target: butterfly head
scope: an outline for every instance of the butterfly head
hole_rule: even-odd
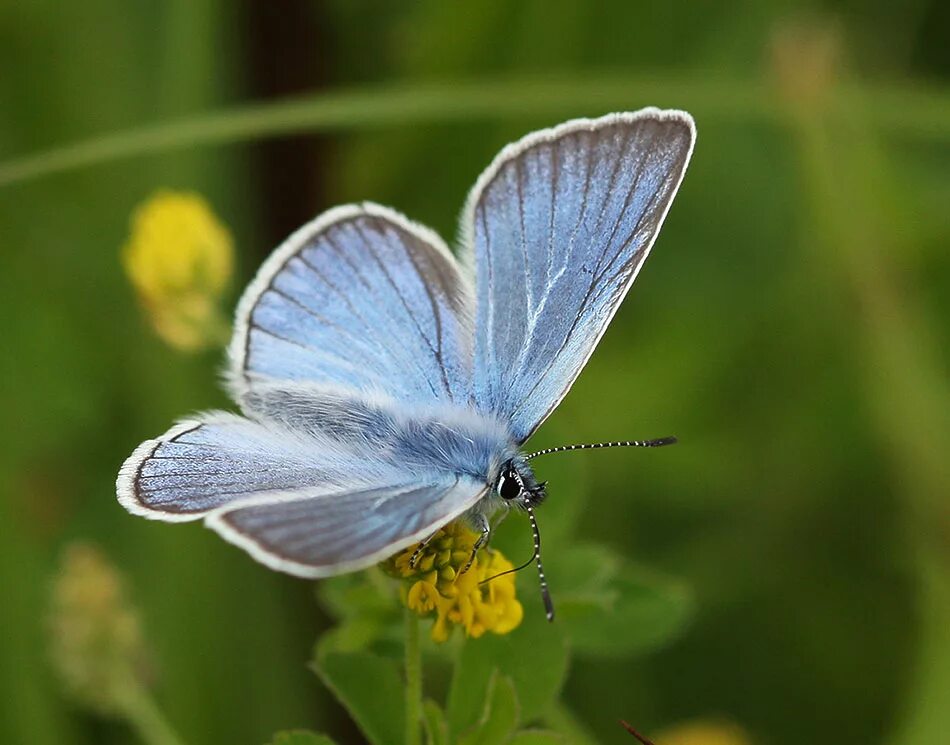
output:
[[[495,491],[500,498],[510,505],[524,509],[536,507],[546,498],[546,482],[538,482],[530,466],[521,458],[513,458],[504,463],[495,484]]]

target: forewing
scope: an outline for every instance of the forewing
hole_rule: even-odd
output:
[[[648,254],[679,185],[692,152],[695,130],[691,117],[683,112],[647,109],[631,114],[616,114],[593,120],[577,120],[533,134],[504,149],[475,185],[463,214],[463,241],[473,253],[476,277],[476,313],[472,395],[476,407],[510,421],[512,433],[519,442],[526,440],[564,397],[593,351]]]
[[[229,383],[239,399],[260,380],[308,381],[340,386],[363,392],[382,392],[401,402],[468,401],[471,359],[471,291],[440,237],[390,210],[370,204],[334,208],[294,233],[265,263],[239,303],[230,351]]]
[[[424,483],[412,482],[360,489],[296,501],[263,504],[216,512],[209,516],[207,523],[227,540],[243,548],[259,561],[273,568],[303,577],[322,577],[367,567],[424,538],[467,509],[484,494],[487,487],[468,478],[447,476],[441,480]]]

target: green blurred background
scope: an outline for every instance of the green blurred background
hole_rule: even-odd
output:
[[[240,259],[232,300],[273,246],[316,213],[343,201],[368,199],[388,204],[452,237],[466,191],[500,146],[532,129],[573,117],[655,105],[690,110],[700,131],[694,159],[652,258],[574,390],[536,440],[538,444],[678,434],[682,444],[666,450],[565,456],[542,515],[579,508],[574,539],[597,540],[688,584],[696,610],[689,629],[665,648],[636,658],[574,662],[563,699],[602,742],[628,742],[618,716],[649,732],[688,719],[725,719],[741,725],[756,743],[938,745],[950,738],[950,354],[950,85],[950,20],[945,2],[663,2],[292,2],[21,0],[0,5],[0,404],[4,416],[0,454],[0,741],[15,743],[117,743],[133,741],[126,727],[87,715],[66,702],[49,667],[44,621],[49,587],[63,546],[76,538],[100,544],[126,574],[156,658],[156,698],[189,743],[262,743],[277,729],[306,725],[358,743],[356,732],[305,666],[314,639],[326,625],[309,583],[271,573],[199,526],[160,526],[128,516],[114,501],[114,474],[133,447],[192,410],[230,405],[216,384],[220,353],[186,355],[164,345],[150,330],[118,261],[133,208],[160,187],[201,191],[233,232]],[[92,146],[28,157],[88,139]],[[292,105],[267,106],[288,96],[302,97]]]

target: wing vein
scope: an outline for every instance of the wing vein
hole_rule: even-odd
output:
[[[380,269],[387,282],[396,294],[407,316],[415,327],[418,334],[433,357],[438,362],[438,357],[433,346],[408,302],[400,289],[393,280],[391,275],[381,260],[371,242],[367,240],[364,227],[357,221],[353,226],[360,235],[369,254],[374,260]],[[428,375],[424,374],[424,378],[431,389],[434,396],[438,397],[438,393]]]

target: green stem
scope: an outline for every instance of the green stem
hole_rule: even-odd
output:
[[[950,561],[945,546],[920,546],[918,560],[919,612],[918,648],[913,670],[914,677],[905,695],[901,720],[889,741],[893,745],[914,745],[944,741],[950,718],[945,695],[950,688],[950,624],[946,623],[950,615]]]
[[[422,674],[419,629],[419,619],[410,609],[405,609],[405,665],[406,687],[405,709],[406,719],[406,734],[405,741],[406,745],[421,745]]]
[[[439,122],[452,122],[521,117],[529,110],[534,117],[568,116],[583,112],[593,114],[645,104],[684,106],[703,122],[780,121],[781,113],[764,85],[749,80],[711,80],[702,76],[667,76],[653,73],[640,76],[620,76],[593,71],[583,77],[493,80],[346,89],[280,101],[250,104],[105,135],[0,162],[0,187],[40,177],[131,157],[206,144],[222,144],[251,141],[293,133]],[[950,125],[950,94],[945,87],[867,86],[843,87],[838,93],[844,105],[857,97],[875,102],[867,113],[875,125],[896,134],[945,142]]]
[[[184,741],[179,737],[145,688],[136,683],[131,683],[122,693],[120,702],[126,719],[137,732],[146,745],[184,745]]]
[[[950,490],[950,475],[946,455],[950,450],[950,393],[939,351],[941,334],[913,286],[905,265],[914,237],[912,220],[905,220],[888,198],[894,181],[878,136],[859,102],[852,102],[851,117],[835,122],[815,102],[790,101],[789,121],[795,134],[818,229],[812,228],[810,234],[820,235],[811,271],[827,270],[836,284],[850,292],[858,312],[848,325],[862,355],[857,368],[863,374],[864,392],[872,422],[877,426],[881,452],[886,453],[893,466],[895,492],[905,498],[907,535],[918,553],[918,656],[906,700],[904,718],[890,742],[905,745],[943,741],[950,724],[950,709],[946,705],[946,693],[950,685],[950,625],[946,624],[950,601],[950,556],[947,551],[948,508],[945,496]],[[836,97],[828,95],[825,106]]]

